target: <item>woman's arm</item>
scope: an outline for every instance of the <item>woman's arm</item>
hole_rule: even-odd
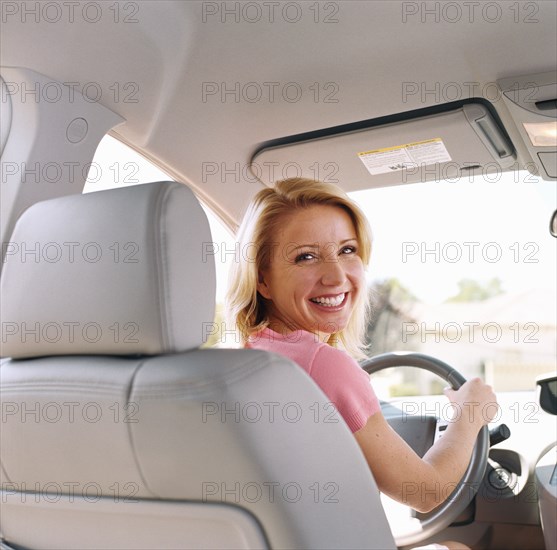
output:
[[[490,386],[484,384],[478,377],[468,381],[457,391],[449,389],[444,392],[461,413],[454,422],[450,422],[442,437],[420,458],[398,434],[388,424],[380,411],[369,418],[365,426],[354,434],[372,471],[380,490],[392,498],[422,512],[428,512],[445,500],[460,481],[468,465],[479,430],[491,420],[497,411],[496,398]]]

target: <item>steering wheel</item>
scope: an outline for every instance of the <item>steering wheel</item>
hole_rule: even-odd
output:
[[[427,514],[420,514],[420,520],[417,528],[401,534],[395,534],[395,539],[397,546],[414,545],[437,533],[451,524],[468,505],[472,500],[480,486],[486,470],[489,447],[489,434],[487,426],[484,426],[479,433],[467,470],[457,486],[444,502]],[[363,369],[370,374],[392,367],[408,366],[424,369],[435,374],[448,382],[453,389],[458,389],[466,380],[458,371],[438,359],[427,355],[410,352],[394,352],[382,354],[365,360],[360,363]],[[416,421],[410,427],[408,422],[412,417],[396,408],[386,404],[390,409],[398,412],[398,418],[391,414],[389,418],[385,415],[392,427],[406,440],[411,433],[414,442],[418,440],[427,443],[428,448],[432,445],[427,440],[431,441],[431,426],[433,421],[437,424],[439,418],[431,417],[429,425],[422,417],[415,416]]]

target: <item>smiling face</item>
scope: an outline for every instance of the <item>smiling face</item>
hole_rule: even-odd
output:
[[[354,226],[348,213],[340,207],[325,205],[315,205],[296,211],[285,219],[274,242],[269,266],[259,273],[258,292],[269,301],[267,308],[270,328],[281,334],[300,329],[316,334],[321,341],[326,341],[330,335],[345,328],[349,320],[359,294],[366,287],[363,264],[358,252],[359,244]]]

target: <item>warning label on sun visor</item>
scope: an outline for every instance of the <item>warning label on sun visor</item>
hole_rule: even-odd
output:
[[[369,151],[358,153],[359,157],[371,175],[377,175],[405,169],[422,167],[438,163],[448,162],[452,160],[445,147],[442,139],[437,138],[429,140]]]

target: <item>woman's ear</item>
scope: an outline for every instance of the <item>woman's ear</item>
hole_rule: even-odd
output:
[[[259,272],[258,277],[257,287],[257,291],[265,298],[267,299],[271,299],[271,296],[269,288],[265,280],[264,274],[261,272]]]

